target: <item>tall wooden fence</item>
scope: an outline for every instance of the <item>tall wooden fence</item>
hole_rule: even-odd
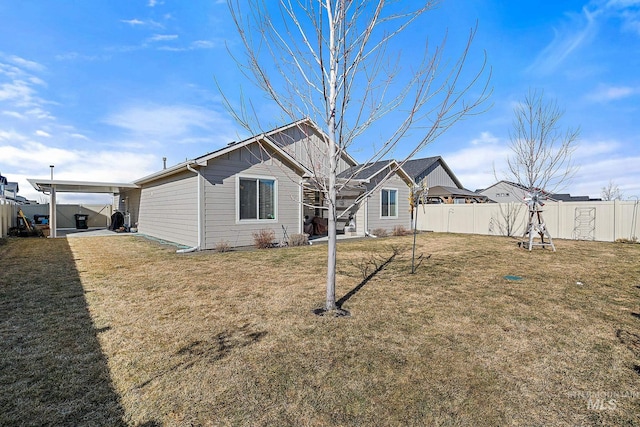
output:
[[[605,241],[613,242],[619,239],[631,239],[640,238],[640,207],[638,201],[595,201],[593,202],[547,202],[543,208],[543,218],[546,226],[553,238]],[[510,203],[464,204],[444,204],[419,206],[416,224],[419,230],[428,231],[511,236],[521,236],[524,232],[528,219],[528,207],[523,203]]]

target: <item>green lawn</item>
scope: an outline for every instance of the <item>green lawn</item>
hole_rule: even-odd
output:
[[[418,254],[424,256],[415,274],[410,274],[411,236],[339,243],[337,296],[351,317],[318,317],[311,312],[323,305],[326,246],[179,255],[173,249],[136,237],[60,239],[13,239],[0,247],[0,425],[129,425],[133,426],[234,425],[342,425],[446,425],[469,426],[524,425],[640,425],[640,245],[565,241],[556,241],[557,252],[519,249],[510,238],[426,233],[418,236]],[[520,276],[522,281],[505,280],[506,275]]]

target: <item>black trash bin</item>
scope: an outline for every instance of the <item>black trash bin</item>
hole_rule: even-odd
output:
[[[87,223],[88,219],[88,215],[86,214],[75,214],[75,219],[76,229],[88,229],[88,225]]]

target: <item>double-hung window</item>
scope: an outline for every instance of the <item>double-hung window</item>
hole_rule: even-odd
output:
[[[381,218],[394,218],[398,216],[397,205],[397,189],[381,189]]]
[[[239,220],[272,220],[276,219],[276,180],[267,178],[241,177],[238,181],[238,216]]]

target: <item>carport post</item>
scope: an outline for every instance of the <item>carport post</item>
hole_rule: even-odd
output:
[[[50,190],[49,223],[50,233],[49,238],[57,238],[57,233],[56,202],[56,187],[52,183]]]

